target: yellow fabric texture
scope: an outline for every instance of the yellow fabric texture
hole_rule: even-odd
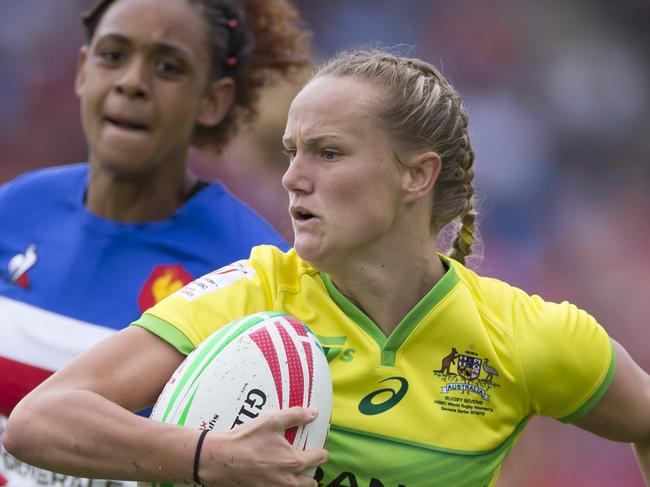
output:
[[[480,276],[453,260],[440,256],[447,267],[447,274],[387,337],[357,308],[335,289],[334,284],[291,251],[285,253],[271,246],[254,247],[249,259],[207,275],[155,305],[138,324],[160,334],[158,328],[175,327],[196,346],[216,330],[237,318],[260,311],[285,311],[305,323],[319,337],[328,356],[334,389],[333,427],[427,451],[463,456],[483,454],[510,447],[532,414],[566,418],[607,387],[614,362],[609,336],[593,317],[569,303],[552,304],[495,279]],[[378,466],[388,460],[378,458]]]

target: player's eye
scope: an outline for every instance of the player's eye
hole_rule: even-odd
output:
[[[283,148],[283,152],[288,158],[290,163],[296,156],[296,151],[295,149],[291,149],[285,148],[284,150]]]
[[[179,75],[184,73],[185,69],[179,63],[167,60],[162,60],[157,62],[155,66],[157,71],[162,74],[169,75]]]
[[[329,149],[325,149],[321,151],[321,156],[324,160],[328,161],[332,161],[336,160],[339,156],[340,155],[337,151]]]
[[[106,64],[111,65],[117,64],[122,61],[125,57],[124,52],[116,49],[109,49],[111,50],[106,50],[98,52],[98,55],[102,62]]]

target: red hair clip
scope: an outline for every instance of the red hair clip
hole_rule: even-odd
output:
[[[235,29],[239,26],[239,21],[235,18],[228,20],[228,26],[232,29],[234,30]]]
[[[228,66],[230,66],[232,67],[237,65],[238,61],[236,56],[231,56],[229,57],[228,57],[226,62]]]

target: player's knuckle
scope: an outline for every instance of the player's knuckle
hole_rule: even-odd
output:
[[[278,480],[278,484],[276,485],[280,485],[286,487],[296,487],[300,485],[300,482],[296,475],[293,475],[288,474],[281,476]]]
[[[294,455],[287,460],[286,465],[289,470],[293,472],[299,471],[303,471],[306,468],[305,461],[301,458]]]
[[[298,487],[301,485],[301,481],[300,480],[297,476],[293,475],[288,480],[288,487]]]

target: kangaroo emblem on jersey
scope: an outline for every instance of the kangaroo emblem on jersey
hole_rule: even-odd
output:
[[[11,282],[25,289],[29,289],[31,286],[27,271],[34,266],[38,259],[36,251],[36,245],[32,244],[27,247],[25,253],[16,255],[9,261],[8,268]]]
[[[488,391],[494,387],[501,387],[492,379],[499,376],[498,370],[489,363],[489,358],[480,358],[477,352],[467,350],[462,354],[453,346],[451,352],[442,358],[440,368],[433,371],[434,376],[443,381],[445,385],[441,386],[441,392],[446,395],[453,393],[459,393],[463,395],[476,394],[484,401],[489,401],[490,397]],[[446,396],[448,400],[459,399]]]
[[[433,372],[442,373],[451,374],[450,369],[451,365],[453,364],[457,357],[457,349],[452,347],[452,350],[450,354],[446,356],[442,359],[441,368]]]

